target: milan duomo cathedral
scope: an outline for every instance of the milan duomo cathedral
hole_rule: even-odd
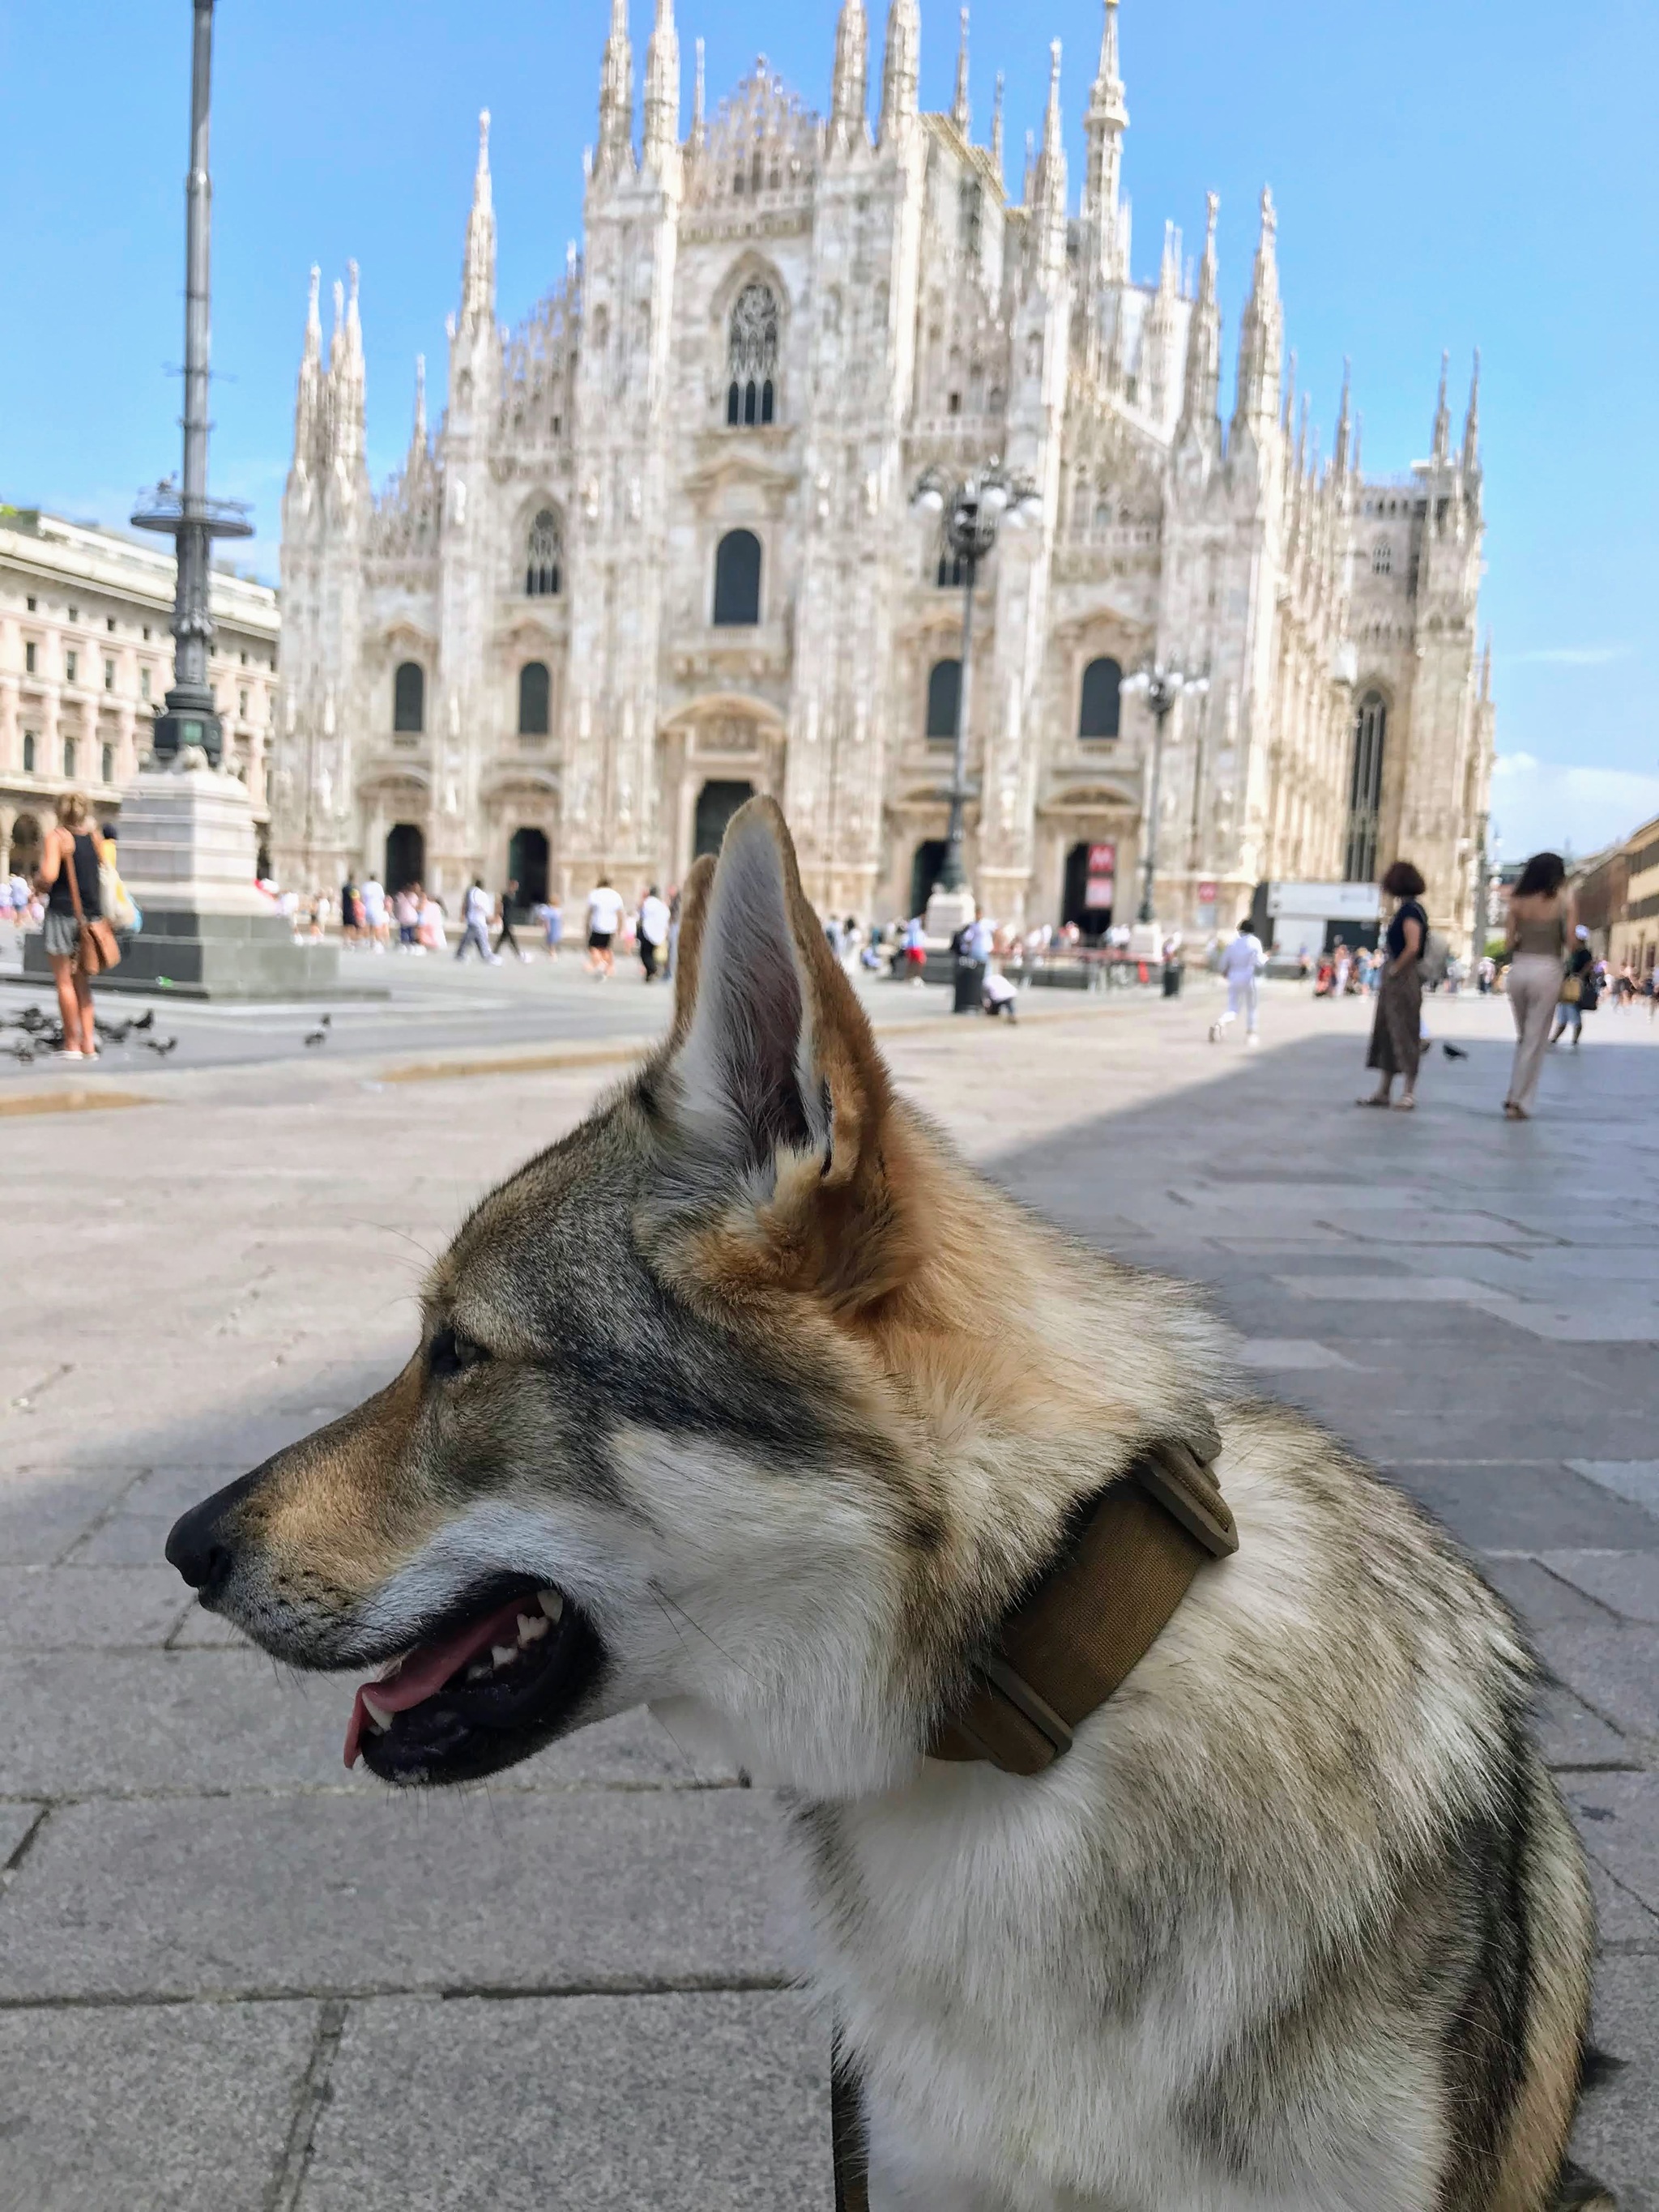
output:
[[[828,119],[811,112],[762,63],[708,116],[699,47],[690,136],[681,139],[680,50],[670,0],[656,0],[638,139],[626,0],[614,0],[586,185],[584,250],[516,331],[498,325],[486,114],[436,435],[417,375],[414,429],[403,468],[378,495],[368,477],[357,270],[338,288],[325,367],[313,271],[283,527],[284,708],[273,781],[272,851],[284,880],[324,886],[351,870],[423,880],[449,901],[471,876],[577,899],[605,872],[625,892],[678,881],[750,792],[775,793],[794,830],[807,890],[824,911],[890,921],[925,904],[945,837],[964,592],[915,488],[930,465],[963,476],[995,456],[1038,489],[1041,519],[1002,536],[980,574],[974,613],[966,858],[981,904],[1000,921],[1102,923],[1132,919],[1152,769],[1153,720],[1127,675],[1158,665],[1208,676],[1168,717],[1157,787],[1158,918],[1192,931],[1232,923],[1260,878],[1368,881],[1402,853],[1426,875],[1431,916],[1467,945],[1482,848],[1493,732],[1487,658],[1476,653],[1483,521],[1476,390],[1454,436],[1443,365],[1428,457],[1401,477],[1364,477],[1346,386],[1329,458],[1321,459],[1286,362],[1271,193],[1263,192],[1231,419],[1224,424],[1216,198],[1194,270],[1168,225],[1154,283],[1133,275],[1116,0],[1108,0],[1078,206],[1068,192],[1057,44],[1040,148],[1028,144],[1020,195],[1006,190],[1000,78],[988,144],[971,128],[965,15],[951,112],[918,111],[918,0],[890,0],[873,130],[861,0],[841,9]]]

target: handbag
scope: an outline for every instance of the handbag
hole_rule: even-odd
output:
[[[80,930],[75,963],[80,972],[90,977],[112,969],[119,963],[121,954],[112,928],[101,916],[88,917],[84,911],[76,872],[74,839],[63,866],[66,868],[73,910]]]
[[[1577,1006],[1581,999],[1581,978],[1577,975],[1570,974],[1564,976],[1559,994],[1559,1004]]]
[[[137,925],[137,910],[114,864],[106,859],[100,866],[100,902],[105,915],[117,931],[133,931]]]

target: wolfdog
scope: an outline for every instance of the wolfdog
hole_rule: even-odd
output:
[[[299,1667],[382,1670],[357,1692],[347,1752],[399,1787],[480,1778],[643,1700],[784,1792],[804,1890],[810,1971],[859,2082],[873,2205],[921,2212],[1537,2212],[1601,2197],[1565,2164],[1583,2054],[1594,1923],[1580,1849],[1526,1723],[1534,1670],[1512,1618],[1424,1515],[1305,1418],[1230,1386],[1219,1334],[1193,1292],[1072,1243],[976,1176],[891,1085],[862,1012],[805,897],[781,813],[754,799],[686,885],[672,1028],[636,1077],[479,1204],[429,1276],[418,1349],[386,1389],[192,1510],[172,1532],[167,1553],[208,1606]],[[1150,1444],[1219,1433],[1212,1468],[1239,1530],[1237,1555],[1203,1565],[1146,1655],[1040,1774],[926,1755],[997,1626],[1063,1552],[1077,1518]]]

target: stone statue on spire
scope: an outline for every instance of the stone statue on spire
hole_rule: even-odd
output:
[[[953,125],[964,140],[970,139],[971,118],[969,85],[969,8],[964,3],[960,9],[958,51],[957,59],[954,95],[951,113]]]
[[[917,0],[890,0],[884,46],[879,140],[885,146],[915,118],[918,112],[920,25]]]
[[[837,21],[833,79],[830,141],[832,150],[845,153],[865,144],[867,76],[867,24],[861,0],[844,0]]]
[[[647,45],[644,105],[644,165],[660,178],[675,164],[678,156],[680,88],[679,47],[671,0],[658,0],[653,28]]]
[[[1261,228],[1250,294],[1242,317],[1234,429],[1247,429],[1259,440],[1272,430],[1279,416],[1283,349],[1283,311],[1279,295],[1276,257],[1276,213],[1270,188],[1264,187],[1261,197]]]
[[[599,137],[594,173],[617,175],[632,171],[633,87],[631,46],[629,34],[627,0],[612,0],[611,24],[603,54],[599,117]]]
[[[489,110],[481,111],[478,121],[478,149],[472,202],[468,221],[461,286],[460,324],[465,330],[494,323],[496,236],[489,158]]]

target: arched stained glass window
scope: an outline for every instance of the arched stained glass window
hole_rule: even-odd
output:
[[[759,623],[762,548],[759,539],[751,531],[738,529],[727,532],[720,541],[716,550],[712,622],[717,626],[752,626]]]
[[[424,727],[424,672],[418,664],[406,661],[397,665],[394,679],[394,702],[393,729],[398,732],[421,732]]]
[[[956,734],[960,695],[961,662],[952,657],[934,662],[928,675],[926,734],[929,740],[953,740]]]
[[[543,736],[549,734],[550,709],[550,680],[548,665],[537,661],[525,664],[520,671],[518,729],[520,735]]]
[[[527,543],[525,590],[526,596],[556,596],[562,588],[561,561],[562,537],[558,515],[551,507],[538,511],[530,528]]]
[[[780,319],[777,300],[770,287],[757,279],[744,285],[733,305],[728,324],[728,358],[727,426],[769,425],[774,419],[775,380],[778,359]]]
[[[1118,660],[1104,656],[1090,661],[1084,672],[1081,688],[1078,732],[1080,739],[1114,739],[1120,735],[1122,671]]]
[[[1365,693],[1358,708],[1354,731],[1344,872],[1347,881],[1369,882],[1376,878],[1387,714],[1386,702],[1377,691]]]

